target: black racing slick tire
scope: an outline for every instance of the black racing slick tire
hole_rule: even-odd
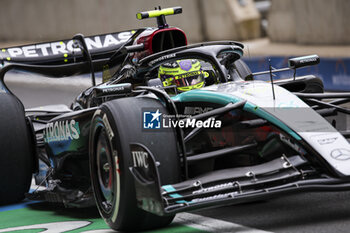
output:
[[[169,216],[160,216],[150,213],[138,208],[137,203],[134,179],[129,168],[133,163],[130,145],[136,143],[145,147],[152,153],[155,159],[160,165],[157,167],[161,178],[161,185],[177,183],[180,179],[180,166],[177,151],[176,137],[174,131],[144,132],[142,123],[143,109],[147,108],[158,109],[164,114],[169,114],[158,100],[151,98],[142,97],[140,98],[126,98],[114,100],[105,103],[96,111],[92,120],[90,134],[90,168],[92,185],[96,204],[102,217],[112,229],[120,231],[137,231],[146,230],[163,227],[171,223],[175,215]]]
[[[32,176],[33,164],[32,151],[31,147],[29,130],[26,123],[24,110],[23,106],[17,98],[7,93],[0,93],[0,205],[15,203],[20,201],[24,198],[24,194],[29,191]]]

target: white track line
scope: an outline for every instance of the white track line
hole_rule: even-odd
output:
[[[0,231],[1,233],[4,232],[23,231],[28,230],[42,230],[39,232],[51,233],[66,232],[79,229],[80,228],[82,228],[91,224],[91,222],[87,221],[66,221],[64,222],[46,223],[42,224],[38,224],[26,226],[22,226],[9,228],[1,230]]]
[[[173,223],[187,226],[193,228],[208,232],[217,233],[229,233],[227,232],[234,233],[266,233],[270,232],[257,229],[221,220],[190,213],[178,213],[173,221]],[[94,230],[90,232],[99,233],[103,232],[108,233],[112,231],[108,229],[103,229],[99,230]],[[35,185],[34,178],[32,181],[31,189],[35,189],[39,187]],[[42,190],[42,187],[38,188]]]
[[[257,229],[251,228],[241,225],[225,221],[193,214],[189,213],[179,213],[181,214],[177,214],[173,222],[179,224],[184,225],[201,230],[214,233],[229,233],[227,232],[234,233],[266,233],[269,231],[265,231]]]

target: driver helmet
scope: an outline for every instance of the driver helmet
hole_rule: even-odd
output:
[[[177,60],[170,63],[166,63],[160,66],[158,72],[158,77],[161,81],[164,87],[170,86],[172,85],[176,85],[176,87],[179,92],[183,92],[188,91],[194,89],[198,89],[204,86],[204,73],[201,67],[200,62],[196,59],[186,59],[184,60]]]

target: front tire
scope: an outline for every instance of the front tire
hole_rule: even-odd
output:
[[[30,141],[29,131],[26,123],[24,110],[22,105],[17,98],[12,95],[5,93],[0,93],[0,188],[0,205],[4,205],[19,202],[24,198],[24,194],[28,192],[31,183],[33,164],[32,151]]]
[[[174,132],[172,130],[165,132],[148,133],[142,132],[142,108],[154,108],[158,109],[163,113],[167,114],[166,110],[158,100],[150,98],[123,98],[105,103],[97,110],[92,120],[90,138],[90,168],[92,185],[97,206],[101,215],[110,227],[115,230],[132,231],[146,230],[165,226],[170,224],[175,215],[171,216],[158,216],[143,210],[137,207],[136,195],[133,178],[129,168],[132,164],[130,146],[131,143],[138,143],[143,145],[151,151],[155,158],[161,165],[158,167],[162,185],[175,183],[179,181],[179,176],[180,168],[177,154],[176,139]]]

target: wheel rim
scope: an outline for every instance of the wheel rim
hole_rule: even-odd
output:
[[[100,201],[99,204],[103,210],[107,213],[111,212],[113,208],[113,203],[115,195],[114,191],[115,189],[115,178],[113,172],[113,163],[112,156],[107,137],[106,133],[104,129],[102,129],[98,137],[96,149],[96,156],[97,186],[99,190]]]

